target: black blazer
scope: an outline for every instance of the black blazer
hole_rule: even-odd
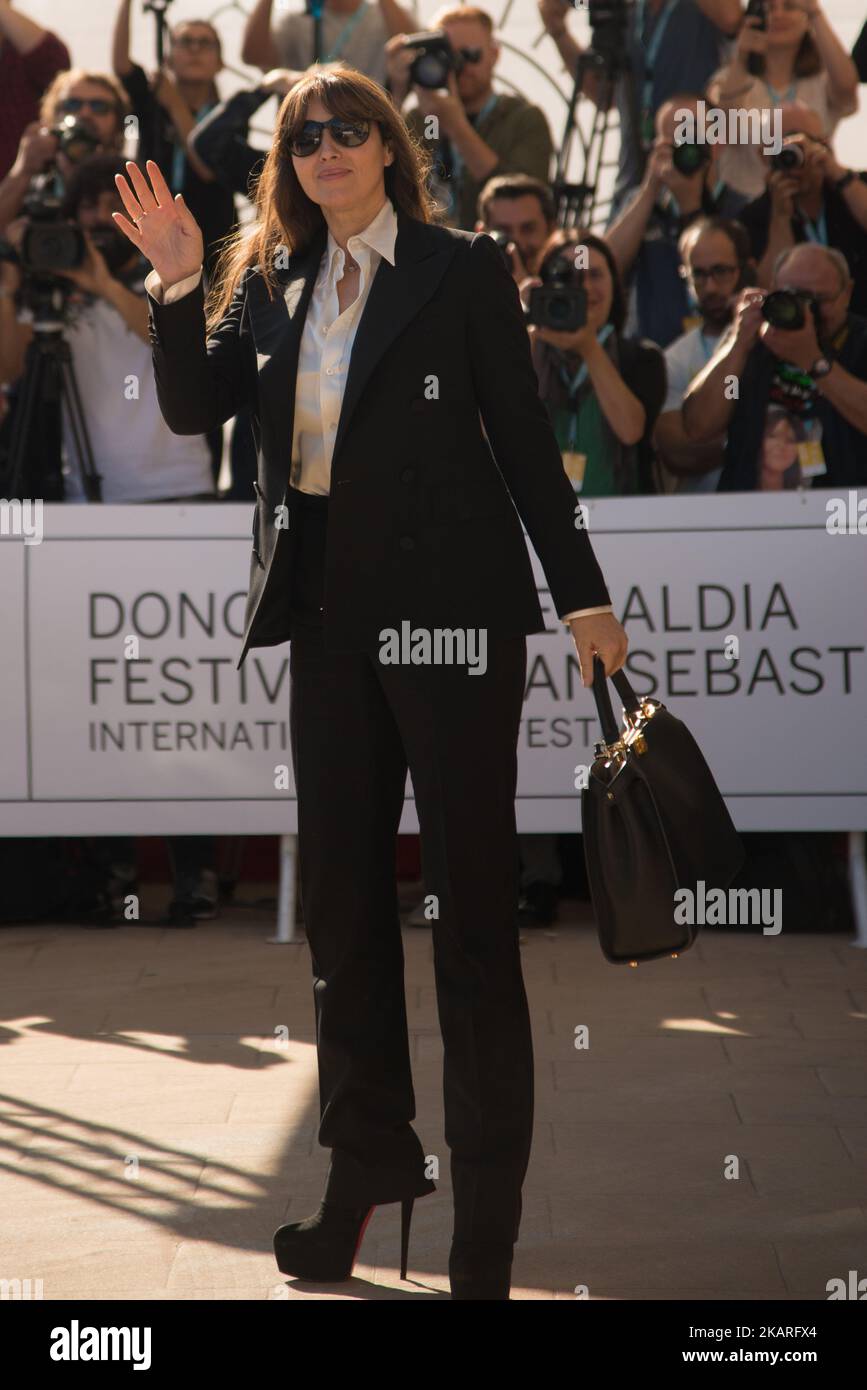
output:
[[[514,636],[546,630],[519,516],[541,561],[558,615],[611,601],[586,531],[575,527],[576,498],[539,392],[517,288],[491,237],[424,223],[399,212],[394,264],[381,260],[356,332],[332,459],[323,616],[326,648],[350,651],[378,646],[380,629],[409,621],[427,627],[479,627]],[[291,501],[287,529],[275,526],[275,512],[286,500],[293,432],[294,390],[302,328],[326,243],[325,224],[307,250],[290,257],[273,300],[257,267],[246,271],[229,309],[206,345],[202,287],[167,307],[150,300],[153,359],[160,410],[172,432],[205,433],[248,406],[258,457],[257,499],[241,665],[248,650],[289,640]]]

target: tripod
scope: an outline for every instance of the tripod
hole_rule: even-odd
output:
[[[618,81],[622,81],[626,121],[631,129],[635,149],[641,148],[636,96],[627,57],[607,48],[602,52],[591,50],[580,55],[568,108],[563,138],[559,148],[552,186],[558,209],[558,225],[590,228],[596,216],[599,175],[602,168],[606,141],[612,129],[612,110]],[[595,77],[594,114],[589,136],[586,140],[575,118],[577,102],[586,78],[590,73]],[[580,141],[582,160],[581,178],[575,183],[566,182],[564,175],[568,163],[571,143],[574,136]]]
[[[64,492],[61,469],[62,405],[66,405],[72,441],[88,502],[101,502],[101,476],[96,472],[90,440],[68,343],[64,337],[62,322],[54,317],[34,320],[34,336],[28,348],[12,426],[4,492],[8,499],[40,496],[47,501],[63,501]]]
[[[163,67],[166,23],[165,12],[172,0],[145,0],[144,10],[153,14],[156,21],[156,38],[157,66],[160,71]]]

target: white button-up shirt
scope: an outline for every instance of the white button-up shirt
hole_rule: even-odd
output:
[[[296,383],[290,481],[292,486],[309,493],[329,495],[331,483],[331,464],[353,343],[374,276],[383,256],[394,266],[398,224],[392,201],[387,196],[380,210],[363,231],[348,238],[347,244],[351,257],[360,267],[358,296],[341,314],[336,287],[344,272],[346,256],[329,229],[326,248],[308,308],[301,341]]]

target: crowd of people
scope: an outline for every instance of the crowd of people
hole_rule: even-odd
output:
[[[418,143],[432,148],[431,187],[445,225],[491,233],[506,257],[523,305],[537,382],[577,495],[589,497],[867,486],[867,174],[842,166],[834,152],[834,129],[858,108],[859,80],[867,80],[867,26],[849,56],[817,0],[727,0],[631,0],[619,8],[623,29],[578,44],[571,0],[533,0],[545,35],[539,53],[601,111],[610,103],[619,115],[619,156],[608,218],[598,230],[567,225],[552,177],[556,144],[544,111],[497,80],[501,52],[492,18],[482,5],[444,5],[425,22],[448,40],[446,69],[431,86],[417,38],[423,26],[411,0],[324,0],[319,61],[354,66],[384,86]],[[205,436],[174,436],[161,418],[151,371],[145,263],[113,222],[122,205],[115,182],[127,159],[154,160],[204,231],[206,282],[213,280],[222,244],[253,199],[263,156],[250,137],[251,121],[270,99],[279,103],[315,60],[313,19],[305,10],[258,0],[247,18],[239,59],[262,76],[224,101],[218,88],[225,55],[218,28],[202,19],[172,25],[162,68],[150,72],[130,54],[131,0],[118,0],[106,70],[76,67],[65,43],[7,0],[0,2],[0,476],[26,478],[31,495],[73,503],[250,500],[257,470],[248,417]],[[51,400],[15,432],[47,322],[63,327],[90,445],[85,450],[68,408],[58,408],[53,449]],[[174,840],[176,909],[199,916],[211,914],[214,874],[202,842]],[[685,116],[697,133],[711,108],[752,139],[683,139]],[[756,113],[777,143],[756,142]],[[78,228],[78,255],[59,229]]]

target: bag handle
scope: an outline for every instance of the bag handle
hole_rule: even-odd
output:
[[[605,743],[615,742],[621,734],[614,714],[603,663],[598,654],[593,655],[593,693]],[[628,714],[635,715],[640,711],[641,703],[639,698],[635,693],[622,667],[610,678]]]

